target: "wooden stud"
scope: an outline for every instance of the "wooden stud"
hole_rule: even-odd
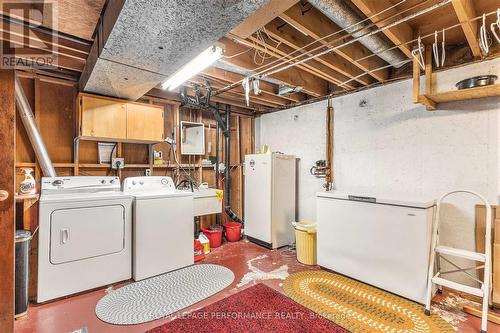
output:
[[[297,4],[282,14],[280,18],[294,27],[307,34],[312,38],[320,40],[323,37],[342,30],[339,26],[336,25],[316,8],[312,8],[303,14],[301,5]],[[340,56],[352,63],[364,72],[373,70],[385,66],[386,62],[376,56],[371,57],[364,60],[356,61],[372,53],[368,49],[359,43],[354,43],[333,51]],[[371,72],[369,75],[379,81],[384,81],[389,77],[389,73],[388,69]],[[329,38],[323,39],[319,42],[328,47],[330,42],[346,34],[342,32]],[[330,45],[335,47],[343,42],[339,41]]]
[[[426,46],[425,51],[425,94],[430,96],[433,92],[433,72],[432,68],[433,64],[433,59],[432,48]]]
[[[300,68],[292,68],[292,69],[279,72],[273,75],[271,77],[292,86],[299,86],[303,87],[303,92],[316,97],[325,96],[328,92],[328,85],[326,81]],[[253,61],[253,56],[251,52],[246,52],[237,57],[228,59],[224,59],[225,62],[244,68],[247,70],[254,70],[258,67]],[[232,55],[240,53],[254,46],[251,42],[245,41],[241,41],[237,43],[226,38],[222,38],[221,42],[225,45],[227,54]],[[264,60],[264,65],[269,64],[272,60]]]
[[[305,94],[301,93],[295,93],[290,95],[284,96],[278,96],[278,86],[273,84],[266,81],[261,80],[259,86],[262,92],[262,95],[271,96],[276,96],[283,101],[285,105],[288,102],[300,102],[306,100]],[[238,74],[230,72],[214,67],[210,67],[202,72],[202,76],[223,81],[226,84],[230,84],[242,80],[245,76]]]
[[[279,41],[295,50],[301,50],[293,55],[294,57],[300,54],[307,54],[307,56],[312,56],[313,52],[307,52],[310,50],[322,44],[314,43],[314,39],[299,32],[290,25],[288,24],[283,25],[282,21],[280,18],[269,23],[266,27],[266,32],[274,39]],[[348,78],[353,79],[360,84],[367,85],[373,82],[368,75],[360,76],[363,72],[349,60],[347,60],[339,55],[334,51],[323,56],[315,58],[314,61],[318,62],[332,70],[339,73]],[[307,45],[312,44],[312,45],[303,49]],[[319,51],[315,51],[314,53],[320,52]]]
[[[289,8],[300,1],[298,0],[270,0],[253,14],[231,31],[231,33],[238,36],[242,38],[247,38],[254,33],[260,28],[264,26],[269,22]]]
[[[472,21],[472,19],[476,17],[476,12],[474,6],[473,0],[452,0],[453,7],[461,25],[466,38],[472,52],[475,57],[481,57],[482,55],[481,51],[477,37],[478,29],[478,21]]]
[[[420,81],[421,69],[420,64],[417,58],[413,56],[413,103],[417,104],[418,102],[419,104],[420,88]]]
[[[15,90],[14,86],[15,70],[0,70],[0,111],[0,141],[2,144],[2,152],[0,155],[0,191],[2,191],[2,201],[0,201],[0,284],[0,332],[11,333],[14,331],[14,249],[15,225],[15,203],[14,199],[15,189],[15,118],[16,113],[15,100]],[[7,193],[8,197],[4,198]]]
[[[381,28],[388,24],[387,20],[383,20],[382,18],[397,14],[397,9],[395,8],[385,12],[381,15],[374,15],[392,6],[392,3],[388,0],[352,0],[352,3],[374,22],[378,28]],[[411,59],[412,57],[410,46],[411,45],[405,44],[413,39],[413,29],[408,23],[404,22],[388,29],[384,29],[382,32],[409,58]]]
[[[310,60],[295,67],[327,81],[337,85],[348,80],[349,78],[337,72],[333,71],[328,67],[322,63],[315,60]],[[249,39],[256,49],[269,55],[277,59],[283,57],[286,59],[290,59],[294,57],[288,55],[294,51],[294,49],[284,44],[282,44],[278,47],[273,46],[273,42],[268,38],[263,36],[263,40],[252,36]],[[346,88],[354,88],[353,83],[346,84]],[[240,40],[240,42],[245,42],[244,40]]]

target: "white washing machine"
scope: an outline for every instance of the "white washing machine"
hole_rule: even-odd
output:
[[[169,177],[149,176],[145,177],[130,177],[125,179],[123,185],[123,193],[134,196],[133,223],[133,267],[132,271],[133,279],[137,281],[194,264],[193,242],[194,236],[194,224],[193,197],[192,193],[176,190],[173,180]]]
[[[38,253],[38,282],[37,301],[42,302],[124,280],[131,279],[131,239],[132,197],[122,194],[119,177],[74,176],[76,177],[42,177],[40,204]]]

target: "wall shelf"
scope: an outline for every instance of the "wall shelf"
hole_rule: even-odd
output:
[[[16,194],[15,196],[15,200],[16,202],[31,201],[37,201],[39,198],[39,194],[37,193],[33,194]]]
[[[425,75],[426,79],[425,86],[425,93],[421,95],[420,88],[420,73],[421,75],[420,65],[416,59],[413,60],[413,100],[415,104],[421,104],[425,106],[427,110],[432,111],[437,109],[439,103],[458,101],[491,97],[500,96],[500,84],[479,87],[459,90],[455,90],[443,92],[435,92],[435,82],[433,82],[432,57],[432,48],[425,46]]]
[[[500,84],[485,86],[460,90],[444,92],[440,92],[428,95],[424,95],[429,99],[436,103],[448,102],[482,98],[500,96]]]

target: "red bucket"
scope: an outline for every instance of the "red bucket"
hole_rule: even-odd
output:
[[[227,241],[232,242],[236,242],[240,240],[241,234],[241,224],[237,222],[228,222],[224,224],[226,236]]]
[[[222,240],[222,228],[219,228],[219,230],[211,230],[208,228],[204,229],[202,229],[203,234],[206,235],[210,242],[210,247],[212,248],[216,248],[220,246],[221,246]]]

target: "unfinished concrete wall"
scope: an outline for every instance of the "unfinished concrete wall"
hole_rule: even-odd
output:
[[[430,112],[412,102],[412,80],[408,80],[333,99],[335,111],[334,154],[334,171],[336,188],[359,194],[400,195],[436,198],[446,191],[463,188],[477,191],[487,196],[491,203],[498,204],[500,191],[500,98],[491,98],[444,104],[440,105],[440,111]],[[322,181],[311,176],[308,171],[315,160],[324,159],[326,101],[262,116],[260,120],[260,131],[256,133],[256,142],[269,145],[273,151],[295,154],[301,158],[299,171],[299,219],[315,219],[315,192],[322,190]],[[474,249],[474,201],[461,196],[445,207],[441,237],[444,243],[451,246]],[[498,75],[500,71],[500,59],[437,73],[438,90],[451,90],[457,81],[470,76],[489,73]]]

